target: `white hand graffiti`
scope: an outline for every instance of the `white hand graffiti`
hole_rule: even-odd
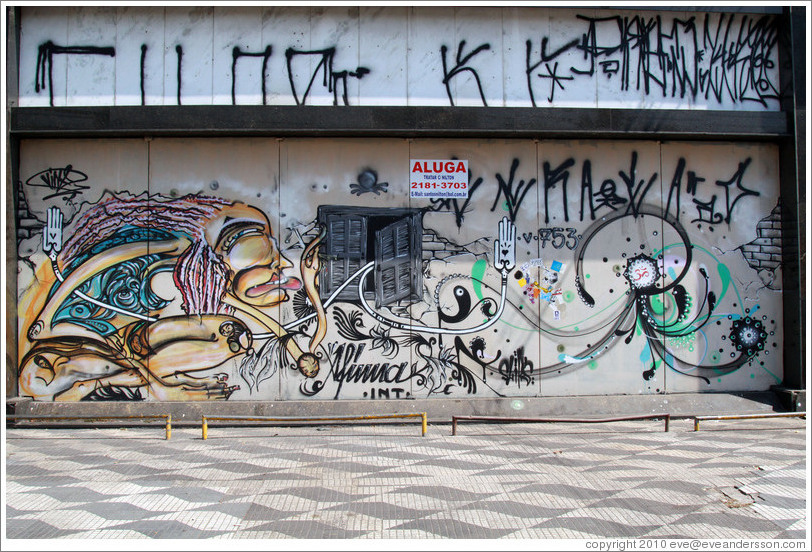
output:
[[[62,233],[63,215],[61,211],[58,207],[50,207],[47,212],[47,221],[43,231],[43,251],[48,254],[52,260],[56,260],[57,254],[62,250]]]
[[[507,217],[503,217],[499,224],[499,232],[498,239],[494,244],[494,266],[499,270],[505,273],[515,267],[515,250],[516,230],[515,226]]]

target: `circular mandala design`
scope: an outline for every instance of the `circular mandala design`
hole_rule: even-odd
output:
[[[767,337],[767,335],[761,322],[750,317],[745,318],[733,321],[729,335],[730,340],[737,350],[749,357],[764,349],[764,345]]]
[[[656,261],[650,257],[642,254],[634,257],[628,260],[624,275],[633,289],[643,291],[653,289],[657,281],[660,277],[660,272]]]

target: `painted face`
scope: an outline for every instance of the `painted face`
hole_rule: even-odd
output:
[[[267,219],[263,213],[255,208],[239,204],[224,208],[219,217],[210,222],[206,230],[207,238],[217,254],[221,256],[231,270],[230,291],[239,299],[254,306],[265,307],[277,305],[288,299],[288,293],[300,289],[302,285],[299,279],[285,275],[284,271],[294,265],[279,252],[278,243],[273,236]]]

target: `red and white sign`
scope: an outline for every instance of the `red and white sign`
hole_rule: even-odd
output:
[[[468,160],[411,159],[410,164],[410,198],[468,198]]]

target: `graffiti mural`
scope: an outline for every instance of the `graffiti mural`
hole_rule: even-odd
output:
[[[658,393],[692,390],[765,389],[781,380],[781,297],[780,222],[775,147],[762,145],[571,141],[166,139],[152,141],[23,141],[19,203],[19,394],[41,401],[373,399]],[[469,160],[469,198],[409,198],[409,158],[428,158],[428,153]],[[131,167],[108,160],[127,158]]]
[[[264,7],[225,9],[177,6],[166,9],[87,8],[55,18],[51,7],[23,7],[21,23],[20,106],[92,105],[392,105],[576,107],[779,110],[778,17],[768,14],[655,11],[629,9],[483,8],[462,7],[441,11],[418,6],[407,13],[379,7],[335,8],[294,8]]]
[[[243,355],[251,373],[257,363],[252,347],[254,338],[240,318],[252,317],[281,345],[306,378],[318,373],[318,358],[302,348],[266,310],[290,298],[288,294],[303,288],[310,299],[316,298],[314,286],[318,271],[318,239],[303,253],[301,280],[286,273],[292,264],[280,254],[266,216],[254,207],[206,196],[189,196],[167,200],[156,196],[108,197],[82,215],[75,224],[84,231],[73,234],[63,241],[62,212],[56,207],[49,208],[41,245],[50,260],[50,271],[56,279],[34,320],[24,321],[30,348],[20,362],[20,393],[39,399],[82,400],[143,399],[142,388],[159,400],[227,399],[238,387],[228,383],[228,373],[205,374],[236,355]],[[152,279],[168,271],[178,291],[181,314],[171,314],[172,301],[156,292]],[[320,338],[315,334],[307,346],[316,348]],[[322,311],[319,326],[325,323]]]
[[[558,48],[549,52],[551,36],[541,36],[540,45],[531,40],[526,41],[527,76],[528,88],[534,107],[537,103],[534,87],[548,91],[546,102],[553,104],[557,90],[560,95],[570,87],[577,87],[584,78],[597,77],[624,90],[643,90],[646,95],[715,99],[721,102],[723,97],[737,103],[753,102],[766,106],[768,101],[778,98],[777,82],[768,76],[776,60],[770,53],[777,44],[778,30],[774,20],[767,17],[704,14],[685,17],[663,17],[659,15],[608,15],[596,17],[578,14],[579,24],[571,39],[563,36]],[[578,54],[580,61],[573,64],[566,54],[571,51]],[[733,71],[718,71],[721,66]]]

